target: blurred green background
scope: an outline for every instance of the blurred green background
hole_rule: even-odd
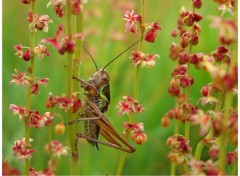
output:
[[[143,52],[148,53],[159,54],[160,59],[157,59],[155,67],[151,69],[141,68],[139,102],[144,106],[145,112],[137,115],[136,121],[144,122],[145,131],[148,136],[148,141],[140,146],[132,143],[138,150],[132,154],[128,154],[124,169],[122,174],[169,174],[170,163],[167,159],[169,150],[166,144],[167,138],[173,134],[173,122],[169,128],[163,128],[160,123],[161,117],[170,109],[174,106],[175,99],[169,95],[167,90],[171,78],[170,74],[175,64],[168,56],[171,43],[177,40],[170,36],[171,31],[176,27],[179,11],[182,5],[189,9],[191,8],[191,0],[173,0],[169,1],[157,0],[146,0],[144,22],[151,22],[156,21],[161,25],[162,29],[158,34],[157,42],[151,44],[144,42],[143,47]],[[26,88],[21,86],[16,88],[14,85],[9,85],[14,68],[16,68],[20,71],[26,71],[30,63],[24,62],[16,56],[14,54],[13,46],[20,43],[25,46],[29,46],[29,35],[28,24],[26,17],[30,6],[21,4],[19,0],[3,0],[3,88],[3,116],[2,156],[10,161],[12,165],[18,168],[23,174],[23,164],[12,156],[12,147],[15,140],[24,138],[24,132],[23,123],[19,123],[18,119],[9,109],[9,104],[25,105],[27,92]],[[85,44],[95,59],[99,67],[102,67],[137,39],[137,36],[127,34],[123,32],[125,23],[121,18],[126,10],[135,10],[138,15],[141,1],[113,0],[89,0],[84,7],[84,31],[88,34],[85,39]],[[36,59],[35,66],[35,75],[41,78],[46,77],[51,80],[46,88],[41,88],[39,96],[33,95],[31,109],[37,109],[41,114],[47,111],[45,107],[45,102],[50,91],[55,95],[60,95],[66,92],[66,56],[60,56],[53,47],[49,45],[48,47],[52,56],[41,60]],[[129,59],[130,51],[129,51],[107,68],[111,79],[111,103],[108,111],[106,115],[119,133],[121,134],[123,121],[128,121],[127,116],[121,117],[118,116],[118,109],[115,107],[124,95],[133,95],[134,67]],[[118,162],[121,152],[115,149],[100,145],[100,152],[84,141],[79,144],[80,158],[80,174],[115,174]],[[200,37],[199,45],[193,48],[194,52],[201,52],[208,53],[216,49],[218,45],[217,36],[217,31],[209,27],[209,21],[206,16],[213,15],[220,15],[216,10],[217,4],[210,1],[204,1],[202,9],[196,11],[205,18],[200,22],[202,29]],[[47,164],[48,156],[44,150],[44,146],[48,141],[48,127],[41,129],[31,129],[32,147],[38,151],[33,154],[32,166],[37,170],[44,170]],[[36,12],[39,14],[48,14],[54,22],[49,24],[49,32],[45,33],[41,31],[36,33],[35,46],[42,38],[53,37],[58,25],[65,21],[57,19],[50,6],[48,9],[46,6],[49,0],[36,0]],[[205,72],[191,69],[195,82],[191,89],[191,102],[196,103],[200,95],[200,90],[201,86],[209,82],[210,78]],[[84,52],[81,68],[81,77],[86,79],[95,72],[95,68],[89,57]],[[57,164],[57,174],[70,174],[70,160],[68,155],[60,158]],[[193,126],[191,129],[191,143],[193,150],[200,139],[198,127]],[[52,138],[59,140],[65,145],[69,144],[65,134],[61,136],[56,135]],[[56,108],[55,111],[65,116],[65,113]],[[53,123],[60,123],[57,117]],[[203,157],[207,158],[207,149]]]

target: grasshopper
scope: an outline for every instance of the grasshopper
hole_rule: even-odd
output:
[[[98,69],[98,68],[93,58],[86,48],[83,47],[89,55],[94,63],[97,71],[86,81],[80,78],[73,76],[73,79],[78,81],[81,83],[81,87],[84,89],[85,99],[83,106],[78,118],[73,121],[67,123],[70,125],[80,121],[84,121],[84,134],[77,133],[75,143],[75,153],[72,153],[76,156],[78,156],[78,148],[77,150],[78,141],[81,137],[87,140],[89,144],[96,147],[99,150],[98,144],[102,144],[111,147],[124,151],[124,152],[133,153],[136,149],[132,146],[123,138],[118,134],[110,122],[105,116],[104,114],[108,109],[110,101],[110,83],[109,85],[110,78],[106,70],[105,71],[106,67],[128,50],[138,43],[138,41],[130,46],[113,59],[102,69]],[[102,141],[98,140],[99,135],[101,135],[108,141]],[[124,144],[124,148],[120,143]]]

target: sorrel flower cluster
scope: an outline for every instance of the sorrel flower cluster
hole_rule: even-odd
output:
[[[22,140],[19,140],[15,141],[15,143],[12,149],[14,154],[14,157],[15,155],[18,159],[23,160],[31,158],[33,156],[31,156],[33,152],[34,152],[36,151],[30,148],[28,148],[24,137]],[[32,141],[31,139],[30,141]]]
[[[132,114],[144,112],[144,109],[138,101],[129,96],[124,96],[123,99],[123,101],[120,101],[118,105],[115,107],[119,108],[119,115],[122,116],[125,114],[127,114],[130,119],[132,115]],[[141,144],[147,140],[147,135],[143,132],[144,130],[144,124],[140,122],[136,123],[123,122],[123,126],[125,130],[123,133],[125,136],[130,134],[130,135],[135,142],[135,143],[140,144]]]
[[[73,40],[77,40],[82,38],[84,36],[81,33],[73,35],[70,39],[69,36],[64,33],[64,29],[63,25],[59,25],[58,28],[59,29],[55,32],[55,36],[53,38],[49,38],[43,39],[42,40],[43,43],[47,43],[51,44],[57,49],[60,54],[64,54],[65,52],[70,53],[74,53],[75,49],[76,49],[75,44],[73,41]]]
[[[53,108],[58,104],[60,109],[64,110],[66,113],[71,107],[72,109],[72,113],[76,113],[77,111],[81,106],[81,100],[78,98],[76,93],[73,93],[69,99],[65,94],[64,94],[59,97],[60,96],[55,96],[51,94],[50,92],[49,97],[46,102],[45,105],[48,108]]]
[[[16,85],[17,86],[21,85],[25,86],[29,86],[30,88],[30,92],[33,94],[38,95],[40,90],[39,89],[39,85],[41,85],[46,86],[49,80],[48,78],[43,78],[41,79],[37,78],[36,77],[34,81],[31,77],[27,76],[26,72],[20,72],[16,69],[14,70],[16,74],[12,74],[12,78],[14,78],[10,81],[11,85],[12,83]]]
[[[20,58],[21,58],[25,61],[29,61],[31,59],[31,55],[32,55],[36,54],[39,59],[41,59],[46,56],[50,56],[50,52],[48,50],[46,46],[40,44],[34,48],[34,53],[31,53],[30,48],[28,47],[24,47],[20,44],[18,44],[14,46],[15,51],[16,51],[15,55],[16,55]],[[25,49],[25,51],[22,50]]]
[[[39,95],[40,91],[40,86],[46,86],[50,79],[46,78],[41,78],[35,77],[35,71],[34,73],[35,63],[35,56],[41,59],[47,56],[50,56],[50,52],[48,51],[47,47],[41,44],[35,44],[35,36],[38,31],[48,32],[48,24],[53,21],[46,15],[40,15],[35,12],[35,0],[20,0],[24,4],[28,4],[32,3],[31,10],[29,10],[27,17],[29,24],[30,39],[29,46],[22,46],[22,44],[18,44],[14,46],[15,54],[17,56],[25,61],[32,61],[24,64],[31,64],[28,68],[28,72],[21,72],[15,67],[10,84],[15,84],[17,89],[18,86],[23,86],[27,88],[27,96],[26,105],[22,105],[10,104],[10,109],[13,113],[13,114],[18,116],[20,123],[21,121],[25,128],[25,137],[21,140],[16,140],[12,149],[14,156],[23,161],[25,161],[25,167],[26,175],[37,175],[41,174],[54,175],[55,171],[54,164],[55,166],[56,161],[50,156],[49,165],[44,172],[39,172],[39,174],[33,169],[31,161],[32,153],[37,151],[32,148],[30,142],[34,141],[30,137],[30,128],[42,128],[45,126],[50,127],[54,119],[54,113],[50,112],[44,112],[42,115],[38,110],[34,110],[30,107],[32,107],[31,97],[34,95]],[[56,150],[52,151],[58,156],[62,154],[67,154],[66,147],[59,143],[56,146]],[[79,100],[72,102],[75,104],[79,104]],[[52,0],[51,2],[55,3],[58,1]]]
[[[206,54],[202,52],[200,53],[192,53],[192,47],[197,45],[199,41],[199,35],[201,31],[201,27],[196,23],[202,20],[202,16],[194,10],[202,7],[202,0],[192,0],[193,7],[193,11],[188,11],[183,8],[181,10],[177,28],[170,34],[174,37],[180,36],[179,44],[173,43],[170,48],[170,52],[169,57],[177,63],[172,73],[172,79],[168,90],[169,94],[177,98],[176,106],[168,111],[163,117],[161,121],[164,127],[170,126],[170,119],[178,120],[185,123],[185,137],[179,135],[175,129],[175,135],[169,138],[167,143],[171,150],[169,157],[170,161],[180,164],[188,163],[190,168],[190,173],[185,169],[185,174],[200,174],[212,175],[225,174],[224,163],[234,163],[236,159],[236,154],[228,153],[224,153],[228,140],[232,146],[237,146],[237,132],[238,112],[231,106],[233,101],[225,96],[231,97],[236,94],[237,82],[238,75],[237,68],[238,68],[236,60],[237,55],[230,51],[231,46],[237,42],[237,24],[235,20],[231,19],[225,19],[222,17],[210,17],[212,27],[219,29],[219,40],[220,44],[215,51]],[[198,99],[197,103],[201,102],[201,107],[191,104],[190,88],[194,83],[194,78],[190,74],[190,66],[193,66],[197,69],[201,69],[209,73],[210,77],[212,78],[212,82],[205,84],[200,90],[201,97]],[[196,149],[194,158],[191,154],[189,143],[190,137],[188,131],[190,127],[186,124],[199,125],[200,132],[200,136],[205,136],[199,143]],[[224,14],[228,8],[231,14],[233,14],[233,1],[229,0],[225,1],[217,1],[220,5],[218,10],[222,9]],[[204,146],[208,147],[209,160],[205,161],[200,161],[201,152]],[[188,146],[189,150],[183,154],[176,153],[176,147],[174,154],[172,143],[178,147]],[[174,127],[178,129],[177,122]]]
[[[189,144],[189,140],[180,135],[175,135],[170,137],[169,137],[167,141],[167,145],[170,147],[171,151],[169,155],[168,156],[169,160],[178,164],[183,164],[187,162],[188,160],[188,153],[189,155],[192,151],[192,149],[190,145]]]

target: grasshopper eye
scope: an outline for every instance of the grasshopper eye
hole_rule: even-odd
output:
[[[103,81],[108,81],[108,77],[105,77],[105,76],[101,78]]]

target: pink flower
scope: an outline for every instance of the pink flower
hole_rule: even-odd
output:
[[[17,142],[16,140],[12,149],[14,153],[14,157],[15,156],[19,159],[21,160],[30,159],[33,152],[34,152],[36,151],[28,147],[27,146],[25,139],[24,137],[21,141],[17,140]],[[30,142],[32,141],[31,139]]]
[[[23,54],[22,48],[23,48],[21,44],[18,44],[14,46],[14,50],[16,51],[15,55],[16,55],[21,58],[22,58]]]
[[[82,8],[81,1],[82,0],[70,0],[71,8],[71,10],[72,14],[77,15],[81,12],[83,7]]]
[[[156,63],[155,58],[160,56],[156,54],[145,54],[139,51],[132,51],[132,56],[129,58],[131,58],[134,65],[137,66],[139,64],[141,64],[142,67],[146,66],[147,67],[152,68],[155,64]]]
[[[25,72],[19,73],[20,72],[16,69],[13,70],[17,73],[16,74],[12,74],[12,78],[14,78],[9,82],[11,83],[15,83],[17,85],[21,85],[25,86],[29,85],[29,81],[25,79],[28,77],[26,77],[26,73]]]
[[[50,0],[50,1],[47,5],[48,8],[51,4],[53,8],[53,9],[56,14],[58,18],[62,18],[64,14],[65,0]]]
[[[52,153],[54,157],[56,157],[60,158],[61,155],[67,155],[68,153],[68,147],[63,146],[63,144],[62,144],[58,141],[56,140],[54,140],[49,143],[45,145],[45,150],[49,153],[51,152]]]
[[[36,83],[46,86],[49,80],[48,78],[41,78],[43,79],[39,79]]]
[[[173,136],[172,136],[167,139],[167,144],[173,151],[177,151],[184,154],[188,154],[191,153],[192,149],[192,148],[189,144],[189,140],[181,135],[177,134]]]
[[[59,98],[60,100],[59,96],[53,96],[52,93],[49,93],[49,97],[46,102],[45,105],[47,108],[53,108],[58,102],[59,104]]]
[[[38,58],[41,59],[45,56],[50,56],[50,52],[48,50],[46,46],[39,44],[38,43],[38,47],[37,45],[34,49],[35,54],[37,54]]]
[[[12,175],[17,175],[15,176],[19,175],[20,176],[21,175],[20,171],[16,168],[12,167],[7,159],[3,159],[2,162],[2,174],[3,176]]]
[[[155,59],[156,58],[158,57],[159,59],[159,55],[155,54],[148,54],[146,58],[144,59],[142,63],[142,67],[147,66],[145,67],[152,68],[154,67],[156,62]]]
[[[147,141],[147,136],[144,132],[140,131],[137,131],[133,133],[132,138],[133,139],[135,143],[140,145],[145,142]]]
[[[127,122],[124,122],[123,125],[124,128],[128,130],[135,131],[144,131],[144,124],[141,122],[131,124]]]
[[[64,110],[65,112],[69,110],[68,109],[72,106],[72,102],[70,98],[66,97],[67,96],[63,94],[59,99],[59,108]]]
[[[227,153],[227,157],[226,158],[228,165],[230,165],[237,162],[238,160],[238,152],[236,151],[232,152]]]
[[[24,114],[25,116],[26,110],[24,107],[13,105],[15,104],[10,104],[10,108],[13,112],[14,115],[18,115],[21,122],[21,119],[22,121]]]
[[[195,124],[200,125],[200,135],[203,136],[206,134],[211,126],[211,120],[210,116],[206,114],[201,110],[197,110],[197,113],[194,114],[190,116],[190,122],[191,120],[192,124]]]
[[[135,23],[137,22],[141,23],[141,17],[140,15],[136,15],[134,10],[133,9],[130,13],[130,11],[126,11],[124,14],[123,19],[127,21],[125,25],[125,32],[135,33],[136,32],[136,28]]]
[[[31,32],[35,32],[37,30],[41,30],[45,32],[48,32],[48,23],[52,22],[52,20],[50,20],[48,15],[43,15],[39,16],[38,14],[34,14],[30,11],[28,16],[28,20],[30,23],[29,28]]]
[[[145,54],[139,51],[132,51],[131,55],[132,54],[133,55],[129,58],[131,58],[133,63],[135,66],[141,63],[142,61],[143,59],[144,61],[145,55]]]
[[[45,116],[38,115],[40,114],[36,111],[31,113],[30,112],[29,118],[30,118],[28,122],[28,128],[32,127],[37,128],[41,128],[45,126],[45,123],[47,120],[46,114]]]
[[[45,126],[49,126],[52,122],[54,118],[54,114],[50,112],[45,112],[43,115],[43,117],[47,119],[45,122]]]
[[[123,116],[121,115],[128,114],[129,116],[129,113],[136,113],[143,112],[144,110],[144,108],[139,104],[137,100],[135,100],[131,97],[127,96],[124,96],[123,99],[125,101],[120,101],[118,105],[115,107],[119,108],[119,113],[118,111],[119,115]]]
[[[222,11],[221,16],[222,16],[227,12],[229,12],[233,17],[234,13],[234,9],[233,5],[231,1],[229,1],[224,4],[219,5],[217,8],[218,11]]]

